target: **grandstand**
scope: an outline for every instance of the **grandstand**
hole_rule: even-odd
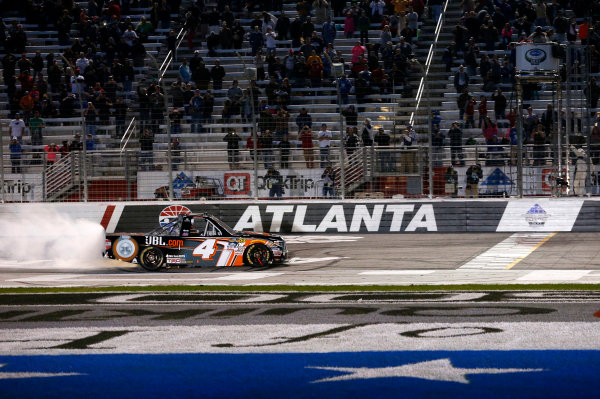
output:
[[[594,194],[600,135],[594,133],[596,104],[598,88],[590,78],[598,74],[594,27],[596,7],[583,10],[568,2],[562,6],[528,6],[509,1],[510,10],[483,3],[470,14],[470,4],[456,1],[391,1],[382,6],[377,1],[341,2],[275,1],[225,4],[185,1],[111,1],[67,2],[48,10],[55,2],[4,3],[3,82],[0,93],[2,134],[3,186],[34,185],[30,196],[11,192],[6,201],[42,201],[152,199],[159,188],[168,187],[166,195],[185,198],[185,189],[210,180],[215,182],[215,197],[265,197],[268,190],[258,187],[267,167],[279,165],[281,135],[289,137],[291,166],[283,178],[294,186],[292,175],[311,182],[311,190],[289,190],[288,197],[321,197],[322,168],[308,169],[297,117],[304,108],[312,119],[314,157],[321,167],[318,132],[323,123],[332,134],[326,162],[334,164],[336,197],[444,196],[465,194],[447,192],[446,169],[453,163],[464,180],[467,166],[477,163],[493,169],[499,167],[510,187],[488,187],[488,195],[563,195],[545,185],[571,166],[570,151],[556,147],[559,136],[564,149],[573,143],[586,149],[587,180],[585,194]],[[524,85],[523,93],[517,93],[513,48],[507,43],[527,40],[520,32],[533,33],[537,24],[556,42],[572,40],[563,60],[572,66],[562,71],[562,82]],[[469,70],[468,93],[475,100],[474,127],[461,119],[454,76],[462,63]],[[530,127],[545,115],[548,103],[573,115],[571,119],[554,114],[544,119],[547,139],[534,143]],[[523,159],[519,165],[506,127],[518,120],[525,127]],[[484,96],[487,100],[487,112],[496,128],[493,142],[478,126],[478,109]],[[251,186],[237,192],[227,185],[225,172],[247,173]],[[19,150],[9,144],[13,131],[10,126],[18,112],[26,124]],[[576,38],[560,37],[561,15],[575,17]],[[453,150],[449,132],[455,120],[461,125],[460,154]],[[355,123],[360,141],[357,151],[349,151],[346,129]],[[47,145],[66,142],[74,147],[67,154],[49,155]],[[494,98],[497,88],[504,92],[507,110],[496,115]],[[518,99],[537,119],[510,114]],[[335,77],[341,63],[353,89],[346,91]],[[506,21],[517,29],[509,36],[490,28]],[[44,122],[41,139],[31,119],[38,109]],[[310,60],[312,48],[319,57],[315,69],[297,66]],[[387,138],[375,137],[377,146],[363,145],[382,127]],[[354,122],[341,113],[351,104],[358,111]],[[257,162],[249,145],[255,133],[259,145]],[[240,138],[232,144],[223,137],[232,128]],[[363,120],[372,120],[368,137],[363,136]],[[265,129],[273,132],[273,139],[261,139]],[[408,148],[404,130],[414,141]],[[266,36],[269,27],[279,36]],[[230,90],[237,80],[240,92]],[[514,18],[516,9],[526,20]],[[498,65],[485,59],[498,57]],[[239,151],[227,146],[239,143]],[[363,49],[358,41],[366,38]],[[279,108],[289,115],[278,115]]]

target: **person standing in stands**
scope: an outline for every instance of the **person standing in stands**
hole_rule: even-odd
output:
[[[392,155],[390,151],[389,153],[389,148],[385,148],[390,146],[391,140],[390,136],[385,131],[383,127],[378,129],[378,133],[375,135],[374,140],[378,147],[384,147],[379,149],[378,148],[377,156],[379,160],[379,172],[393,172]]]
[[[272,200],[277,196],[278,200],[282,198],[283,190],[283,180],[281,174],[272,166],[268,168],[267,173],[264,178],[265,182],[265,186],[269,189],[269,199]]]
[[[45,122],[40,116],[40,112],[36,110],[33,117],[29,121],[29,128],[31,136],[31,142],[32,146],[41,146],[43,142],[43,135],[42,131],[45,126]]]
[[[154,169],[153,164],[153,144],[154,140],[148,128],[144,130],[139,140],[140,144],[140,163],[139,161],[140,170],[145,171]]]
[[[291,146],[291,144],[288,139],[288,135],[286,132],[282,137],[281,141],[279,142],[278,146],[280,150],[280,165],[281,169],[289,169],[289,161]]]
[[[228,162],[231,170],[237,169],[237,164],[239,160],[239,143],[241,139],[234,129],[229,129],[228,133],[223,139],[227,144]]]
[[[322,193],[323,197],[329,197],[333,198],[334,195],[335,179],[336,176],[335,171],[331,165],[328,165],[324,170],[322,175],[320,176],[323,181],[323,186]]]
[[[373,128],[371,124],[371,120],[370,118],[366,118],[363,124],[363,127],[361,132],[361,136],[363,144],[365,147],[369,147],[373,145]]]
[[[9,122],[9,128],[10,136],[17,139],[21,145],[23,141],[23,137],[25,129],[25,123],[21,118],[21,114],[17,112],[14,119]]]
[[[22,148],[21,145],[16,137],[13,137],[10,142],[9,147],[11,163],[11,173],[16,174],[22,172],[21,167]]]
[[[319,145],[320,157],[320,162],[321,168],[325,168],[327,163],[329,162],[329,157],[331,141],[333,137],[332,132],[327,129],[327,124],[323,123],[321,131],[318,134]]]
[[[301,141],[302,146],[305,160],[307,168],[312,169],[314,166],[313,137],[312,131],[308,125],[305,125],[301,131],[299,137]]]
[[[47,155],[46,156],[46,162],[47,166],[51,166],[55,163],[57,159],[57,155],[59,151],[59,149],[55,143],[51,143],[50,145],[46,145],[44,149]]]
[[[181,147],[178,138],[173,138],[171,143],[170,148],[172,159],[171,166],[173,171],[177,171],[178,170],[178,166],[181,162],[182,158],[181,157]]]
[[[303,107],[300,112],[296,118],[296,123],[298,127],[298,132],[300,133],[304,127],[312,128],[312,119],[311,115],[308,114],[307,109]]]
[[[213,90],[221,90],[224,77],[225,77],[225,70],[222,65],[221,67],[220,60],[216,59],[218,60],[215,60],[215,64],[210,71],[213,84]]]
[[[478,198],[479,192],[478,188],[479,182],[483,177],[481,166],[478,164],[469,167],[466,172],[467,182],[465,189],[465,197]]]

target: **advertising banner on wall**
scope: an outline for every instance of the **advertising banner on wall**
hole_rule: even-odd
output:
[[[254,196],[254,174],[253,170],[209,171],[176,171],[172,172],[173,178],[174,199],[208,199],[212,197],[222,197],[245,198]],[[283,169],[279,171],[282,177],[283,187],[282,198],[296,197],[313,198],[321,196],[322,186],[321,176],[323,169]],[[162,171],[154,171],[150,172],[138,172],[138,199],[168,198],[165,190],[169,187],[168,172]],[[265,170],[260,170],[258,178],[258,197],[265,198],[269,196],[269,190],[265,178]]]
[[[4,174],[4,184],[2,188],[4,200],[8,202],[38,202],[43,200],[43,183],[41,174]]]
[[[307,203],[290,202],[240,203],[226,201],[210,202],[179,203],[156,205],[125,205],[115,226],[115,232],[127,232],[150,231],[180,212],[209,213],[221,219],[235,230],[249,230],[280,233],[421,233],[486,231],[491,232],[495,231],[506,207],[506,201],[391,202],[340,203],[323,201]]]

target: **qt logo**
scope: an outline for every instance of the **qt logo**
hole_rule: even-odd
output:
[[[224,190],[226,195],[247,195],[250,190],[250,174],[246,173],[225,173],[224,176],[225,189]]]

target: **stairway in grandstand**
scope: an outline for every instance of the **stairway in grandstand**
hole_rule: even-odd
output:
[[[76,109],[73,117],[64,117],[44,118],[45,123],[43,145],[31,146],[28,128],[24,134],[23,158],[29,172],[42,172],[41,162],[31,152],[36,150],[40,151],[46,144],[55,143],[59,145],[63,142],[72,140],[75,134],[85,137],[80,109]],[[25,17],[19,13],[9,11],[4,17],[4,23],[8,26],[14,21],[22,25],[27,35],[26,55],[31,59],[38,50],[44,59],[48,53],[53,53],[58,62],[64,65],[60,55],[69,45],[59,45],[58,32],[52,23],[43,29],[32,23],[28,23]],[[135,92],[139,81],[148,76],[157,74],[152,72],[157,70],[154,61],[163,58],[166,53],[163,42],[169,30],[157,26],[144,45],[147,53],[145,66],[134,67],[135,75],[132,92],[120,92],[116,94],[126,96],[130,107],[127,123],[136,115]],[[47,199],[56,200],[79,191],[79,170],[70,166],[60,173],[56,172],[58,168],[44,171],[47,186],[52,191],[46,193]],[[97,154],[91,161],[89,166],[94,175],[88,175],[89,180],[113,178],[123,179],[123,154],[113,156],[114,160]],[[120,140],[115,138],[115,121],[111,117],[111,123],[105,126],[99,126],[96,138],[96,150],[108,150],[120,147]],[[2,84],[0,90],[0,122],[3,131],[7,130],[9,119],[8,97],[6,91],[6,85]],[[135,26],[143,16],[150,17],[150,7],[130,8],[127,16]],[[178,29],[179,14],[171,14],[171,28]],[[77,25],[73,23],[70,33],[71,39],[80,38]],[[137,133],[129,139],[129,148],[137,148]],[[2,134],[1,144],[7,149],[8,135]],[[4,165],[10,165],[9,154],[4,150]],[[87,2],[78,2],[79,6],[83,9],[87,7]],[[42,74],[47,78],[47,70],[45,65]],[[58,100],[54,99],[53,104],[58,109]],[[0,59],[4,56],[6,52],[1,52]],[[49,93],[50,98],[58,93]],[[136,157],[131,157],[134,166]],[[17,81],[17,88],[21,87]],[[21,55],[15,54],[17,58]]]

